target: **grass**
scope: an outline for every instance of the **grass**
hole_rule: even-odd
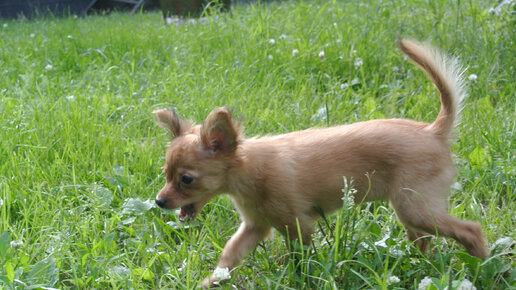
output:
[[[165,181],[160,169],[168,136],[154,122],[150,112],[161,107],[175,107],[184,116],[200,123],[214,106],[229,105],[243,122],[249,136],[287,132],[311,127],[339,124],[384,117],[400,117],[432,122],[439,111],[439,98],[429,79],[399,54],[394,44],[398,35],[427,41],[460,58],[467,68],[466,77],[474,73],[478,78],[470,83],[470,96],[466,101],[454,148],[459,175],[450,198],[450,212],[456,216],[481,222],[494,255],[483,262],[469,255],[454,241],[434,238],[428,255],[421,255],[408,241],[387,203],[366,204],[340,211],[319,223],[312,251],[299,251],[296,259],[289,255],[279,233],[257,247],[232,273],[232,279],[223,287],[289,289],[416,288],[426,276],[432,280],[427,289],[455,289],[466,279],[480,289],[516,288],[514,244],[516,221],[516,155],[515,18],[508,11],[490,15],[490,1],[408,1],[302,1],[234,6],[232,13],[179,25],[165,26],[158,12],[133,15],[116,13],[105,16],[3,20],[0,26],[0,288],[174,288],[195,288],[213,269],[223,247],[240,222],[229,198],[220,196],[206,206],[195,223],[180,224],[174,211],[164,212],[154,207],[152,199]],[[399,282],[388,282],[391,276],[399,277]]]

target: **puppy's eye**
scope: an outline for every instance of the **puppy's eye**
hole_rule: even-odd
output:
[[[194,180],[194,178],[190,176],[185,174],[186,175],[182,175],[181,179],[181,183],[182,183],[186,185],[192,184]]]

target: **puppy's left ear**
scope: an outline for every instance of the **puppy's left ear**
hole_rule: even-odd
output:
[[[209,149],[215,152],[220,152],[229,153],[234,151],[237,147],[240,133],[239,126],[232,121],[231,112],[226,107],[220,107],[213,110],[208,116],[201,127],[200,132],[201,140],[205,149]]]

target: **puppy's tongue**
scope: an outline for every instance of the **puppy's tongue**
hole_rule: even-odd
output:
[[[194,204],[191,204],[181,207],[179,214],[179,221],[184,222],[188,221],[192,219],[194,215]]]

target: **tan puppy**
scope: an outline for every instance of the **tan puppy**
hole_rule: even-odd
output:
[[[447,195],[456,173],[449,145],[459,109],[459,100],[464,97],[462,74],[456,60],[446,58],[433,49],[408,40],[399,40],[399,46],[406,56],[422,68],[441,93],[441,109],[436,120],[430,124],[408,120],[396,119],[375,120],[328,128],[312,129],[269,137],[245,139],[239,125],[232,120],[230,112],[225,108],[215,108],[201,125],[196,125],[178,118],[175,113],[164,109],[154,111],[158,123],[170,131],[175,137],[167,148],[165,165],[166,183],[157,196],[156,203],[164,209],[181,208],[179,220],[193,219],[210,199],[222,193],[229,193],[241,215],[242,223],[223,250],[218,267],[231,269],[269,233],[272,225],[292,239],[301,237],[303,243],[309,244],[315,221],[320,216],[317,207],[328,213],[341,208],[342,201],[343,176],[354,180],[355,201],[388,200],[407,231],[409,237],[423,252],[428,246],[428,240],[419,238],[426,233],[453,238],[463,245],[471,255],[483,258],[488,255],[484,244],[483,233],[479,223],[459,220],[447,213]],[[202,283],[204,287],[213,286],[216,279],[213,275]],[[301,233],[297,232],[298,219]]]

